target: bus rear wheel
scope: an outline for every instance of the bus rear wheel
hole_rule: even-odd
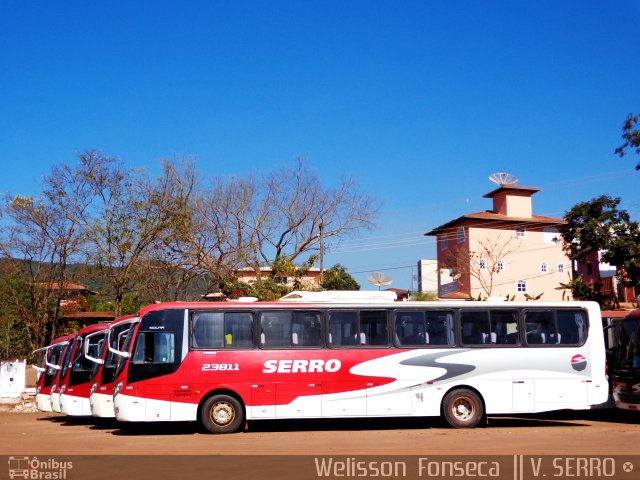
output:
[[[232,433],[237,431],[240,427],[243,421],[244,415],[244,410],[242,404],[235,398],[231,396],[222,394],[215,395],[207,399],[204,403],[201,410],[201,421],[206,430],[212,433]]]
[[[484,416],[484,411],[483,404],[479,396],[471,390],[467,389],[458,389],[450,392],[444,397],[442,405],[444,416],[448,424],[455,428],[472,428],[478,425]]]

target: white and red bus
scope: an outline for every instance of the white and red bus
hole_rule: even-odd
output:
[[[66,344],[61,353],[61,357],[60,368],[56,370],[53,376],[51,385],[50,394],[51,411],[61,413],[60,402],[60,382],[63,368],[70,360],[74,340],[78,333],[72,333],[67,336]]]
[[[68,336],[64,336],[56,339],[49,346],[33,351],[34,355],[41,356],[42,361],[33,365],[33,368],[37,370],[36,395],[36,406],[39,411],[48,412],[52,412],[51,399],[51,389],[54,378],[60,369],[60,365],[62,361],[62,355],[68,342]]]
[[[474,427],[491,415],[539,412],[562,409],[587,409],[606,402],[608,394],[603,336],[599,306],[592,302],[369,302],[345,299],[316,302],[300,298],[298,302],[248,303],[237,302],[155,304],[140,310],[129,350],[121,353],[125,358],[116,371],[114,398],[116,418],[122,421],[199,421],[212,433],[236,432],[246,420],[343,417],[442,416],[454,427]]]
[[[85,355],[90,361],[94,362],[91,370],[90,381],[89,402],[92,415],[98,417],[115,417],[113,402],[113,382],[116,365],[117,356],[116,352],[124,348],[128,332],[135,323],[135,316],[131,315],[117,319],[109,325],[107,336],[101,331],[88,335],[85,344]],[[93,356],[91,351],[94,344],[94,337],[99,340],[99,350],[97,356]]]
[[[61,413],[72,416],[92,416],[89,402],[90,380],[92,362],[84,356],[84,345],[88,336],[95,333],[99,334],[91,337],[91,354],[97,355],[100,340],[106,337],[108,329],[108,324],[96,324],[85,327],[78,331],[69,347],[69,355],[62,366],[58,390],[60,397],[59,401]]]

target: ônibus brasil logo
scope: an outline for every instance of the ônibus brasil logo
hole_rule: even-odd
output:
[[[575,354],[571,359],[571,365],[573,369],[577,371],[581,371],[585,369],[587,365],[587,361],[585,357],[581,354]]]
[[[44,459],[38,459],[38,457],[18,456],[9,456],[8,460],[9,476],[12,480],[16,478],[46,480],[63,480],[67,479],[67,471],[73,468],[72,461],[60,461],[50,458]]]

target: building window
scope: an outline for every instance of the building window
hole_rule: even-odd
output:
[[[560,274],[564,273],[564,264],[558,264],[557,266],[557,270]]]
[[[486,260],[484,259],[479,259],[479,269],[481,270],[485,270],[486,268]]]
[[[586,274],[590,276],[593,274],[593,269],[591,264],[589,263],[590,264],[586,264]]]
[[[504,261],[502,260],[498,260],[496,263],[496,270],[499,271],[503,271],[504,269]]]
[[[521,293],[526,293],[527,291],[527,282],[524,280],[518,280],[517,283],[517,291]]]
[[[540,267],[540,271],[543,273],[547,273],[548,269],[547,263],[545,262],[541,262]]]
[[[446,234],[445,234],[441,236],[440,249],[442,251],[444,251],[448,249],[448,238]]]
[[[515,231],[515,237],[520,238],[524,238],[526,233],[526,227],[522,225],[518,225],[520,226],[516,226]]]
[[[460,244],[464,243],[465,239],[465,231],[464,227],[458,227],[457,230],[457,243]]]

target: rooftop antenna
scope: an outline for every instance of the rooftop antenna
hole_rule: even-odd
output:
[[[519,180],[517,177],[511,174],[503,172],[498,173],[493,173],[488,177],[490,181],[502,187],[511,186],[515,185]]]
[[[384,273],[379,272],[375,272],[370,275],[367,278],[370,284],[378,286],[379,291],[381,286],[386,286],[392,284],[392,278]]]

